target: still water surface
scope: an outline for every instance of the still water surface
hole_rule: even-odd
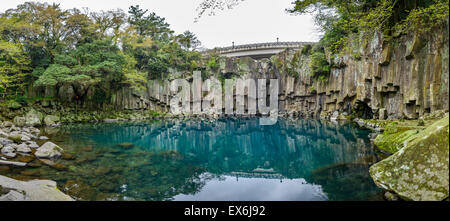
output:
[[[375,186],[368,173],[369,166],[378,160],[368,137],[370,131],[361,129],[352,124],[338,125],[324,121],[300,119],[293,120],[281,119],[273,126],[259,126],[257,118],[227,118],[213,121],[196,119],[186,120],[168,120],[119,123],[79,124],[66,125],[56,129],[49,128],[45,130],[57,144],[76,156],[76,160],[62,160],[58,162],[68,166],[66,170],[59,171],[44,165],[34,169],[39,176],[57,181],[62,190],[80,200],[253,200],[292,200],[311,201],[334,200],[380,200],[381,191]]]

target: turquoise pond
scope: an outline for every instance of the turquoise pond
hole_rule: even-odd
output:
[[[64,167],[60,170],[36,163],[36,168],[9,172],[27,177],[34,176],[55,180],[62,191],[80,200],[249,200],[254,201],[265,200],[308,201],[339,200],[382,200],[382,191],[375,186],[368,172],[369,166],[379,160],[368,136],[370,132],[350,123],[341,125],[323,121],[300,119],[279,119],[275,125],[261,127],[257,118],[225,118],[217,120],[173,120],[145,121],[120,123],[75,124],[43,129],[53,141],[75,156],[73,160],[58,160]]]

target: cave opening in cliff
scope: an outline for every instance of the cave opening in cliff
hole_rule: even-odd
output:
[[[366,102],[358,102],[360,101],[356,102],[355,107],[353,110],[353,114],[356,117],[364,119],[372,119],[373,117],[373,112],[372,110]]]

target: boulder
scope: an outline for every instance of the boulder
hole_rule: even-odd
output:
[[[12,110],[16,110],[21,108],[22,106],[21,104],[15,101],[12,101],[8,103],[8,108]]]
[[[34,153],[36,157],[41,158],[55,158],[61,156],[61,152],[64,150],[57,145],[51,142],[47,142],[42,145],[42,146],[38,148],[36,152]]]
[[[39,140],[48,140],[49,138],[45,136],[41,136],[40,135]]]
[[[35,149],[39,148],[39,146],[36,142],[32,141],[27,141],[26,144],[27,144],[29,148]]]
[[[0,201],[6,200],[7,201],[13,201],[17,200],[22,201],[74,201],[71,197],[63,193],[57,189],[57,185],[55,181],[47,180],[34,180],[25,182],[16,180],[0,175],[0,187],[10,190],[4,195],[0,195]]]
[[[43,114],[33,109],[31,109],[25,116],[25,125],[28,126],[40,126],[42,122],[43,118]]]
[[[0,138],[6,138],[10,135],[5,132],[1,130],[0,131]]]
[[[30,141],[32,139],[29,137],[33,136],[29,134],[22,134],[21,137],[21,141],[26,142],[26,141]]]
[[[5,146],[9,144],[11,144],[14,142],[12,140],[5,138],[0,138],[0,145]]]
[[[46,117],[45,115],[44,122],[46,126],[57,126],[59,121],[60,121],[60,118],[58,116],[52,115],[47,115]]]
[[[17,149],[16,150],[17,152],[26,153],[30,153],[32,152],[30,148],[24,143],[23,143],[19,145],[17,145]]]
[[[15,125],[21,127],[25,126],[26,122],[26,118],[24,117],[17,116],[15,117],[14,117],[13,121]]]
[[[370,174],[377,186],[391,192],[395,193],[405,200],[430,201],[440,201],[448,198],[449,194],[449,117],[447,112],[446,117],[434,123],[418,134],[415,139],[410,141],[402,148],[394,154],[370,167]]]
[[[2,123],[2,127],[9,127],[13,126],[13,123],[9,121],[5,121]]]
[[[5,156],[9,158],[14,158],[16,155],[15,151],[16,149],[14,144],[10,144],[5,146],[1,149],[1,153]]]

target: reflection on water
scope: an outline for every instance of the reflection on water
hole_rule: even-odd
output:
[[[193,201],[197,200],[202,201],[214,200],[231,201],[320,201],[327,200],[327,196],[324,194],[320,185],[308,184],[303,178],[297,179],[286,179],[282,180],[276,179],[234,177],[229,175],[225,175],[220,178],[211,180],[195,195],[181,194],[174,197],[175,200],[184,201]]]
[[[78,158],[73,161],[60,160],[70,169],[60,172],[43,165],[38,169],[41,176],[58,181],[63,190],[79,199],[90,200],[329,200],[370,200],[380,192],[375,186],[368,174],[368,168],[376,159],[368,138],[369,131],[362,130],[350,124],[340,125],[314,120],[280,120],[273,126],[259,126],[257,118],[228,118],[217,120],[171,120],[125,123],[78,124],[62,126],[58,131],[48,131],[64,149],[74,153]]]

